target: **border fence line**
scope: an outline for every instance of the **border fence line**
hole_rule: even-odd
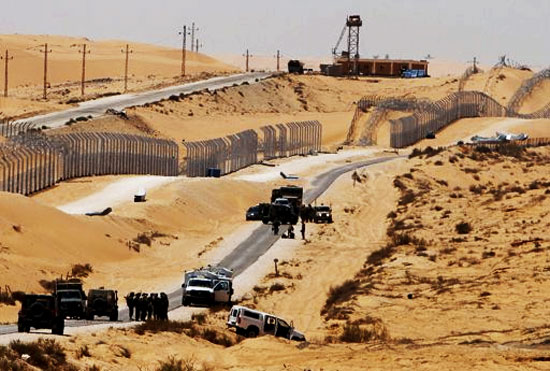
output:
[[[178,145],[172,141],[136,135],[97,132],[54,135],[46,135],[38,131],[30,131],[13,137],[7,142],[0,144],[0,191],[4,191],[28,195],[54,185],[60,181],[80,177],[113,174],[143,174],[173,176],[178,175]]]
[[[394,148],[401,148],[412,144],[426,137],[429,132],[436,132],[451,123],[459,119],[474,117],[503,117],[508,116],[508,110],[486,94],[481,92],[473,91],[466,91],[454,93],[434,103],[432,109],[417,112],[412,115],[394,120],[390,120],[390,145]]]
[[[203,177],[208,175],[209,169],[219,169],[221,175],[229,174],[243,168],[257,163],[261,160],[298,155],[304,155],[321,150],[322,126],[318,121],[304,121],[302,122],[292,122],[284,124],[268,125],[259,128],[262,138],[261,142],[256,131],[251,129],[224,137],[203,141],[187,142],[183,143],[186,149],[186,159],[185,174],[190,177]]]

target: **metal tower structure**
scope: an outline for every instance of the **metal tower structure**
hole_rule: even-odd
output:
[[[347,54],[349,70],[348,71],[348,75],[359,75],[358,65],[360,55],[359,54],[360,32],[360,28],[362,25],[362,21],[360,15],[352,15],[347,18],[346,26],[348,29],[348,47]]]

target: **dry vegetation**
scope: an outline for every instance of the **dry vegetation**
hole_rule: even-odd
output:
[[[381,317],[379,327],[384,329],[382,338],[426,344],[436,341],[451,344],[478,342],[493,344],[516,342],[528,347],[544,343],[550,333],[544,319],[548,313],[544,302],[544,285],[550,270],[548,255],[550,248],[547,231],[550,226],[548,165],[550,148],[523,149],[509,144],[496,149],[463,147],[450,150],[435,150],[415,151],[416,162],[409,172],[395,178],[394,185],[401,194],[396,210],[388,214],[387,244],[371,253],[354,279],[332,288],[322,312],[341,341],[373,339],[372,331],[364,334],[357,321],[374,314]],[[407,318],[399,316],[406,310]]]

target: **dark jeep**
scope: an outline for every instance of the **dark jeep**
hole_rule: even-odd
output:
[[[93,320],[95,316],[108,316],[110,321],[118,321],[118,296],[117,291],[100,288],[101,289],[93,289],[89,290],[88,295],[87,317],[89,320]]]
[[[325,222],[329,223],[333,223],[332,212],[332,210],[330,206],[322,205],[318,206],[314,206],[314,216],[313,218],[315,223]]]
[[[56,298],[51,295],[40,295],[28,294],[23,297],[21,309],[18,314],[18,332],[29,332],[31,327],[37,329],[51,329],[53,334],[62,335],[64,331],[64,317],[60,312]]]

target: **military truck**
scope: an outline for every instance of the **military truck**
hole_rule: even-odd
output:
[[[86,316],[88,320],[93,320],[95,316],[108,316],[110,321],[118,321],[118,292],[114,290],[105,289],[102,287],[98,289],[89,289],[87,297],[87,307]]]
[[[60,311],[65,317],[77,319],[85,319],[87,307],[86,302],[87,298],[83,289],[83,285],[81,281],[77,279],[72,279],[68,280],[58,280],[56,281],[54,294],[57,299]]]
[[[271,203],[268,207],[263,210],[262,217],[262,223],[267,224],[272,223],[276,220],[281,224],[291,224],[293,225],[297,223],[299,218],[303,199],[303,188],[296,186],[291,185],[278,188],[272,190]]]
[[[55,296],[51,295],[41,295],[27,294],[23,297],[21,309],[18,314],[18,332],[30,332],[31,327],[35,329],[51,329],[53,334],[63,335],[64,329],[64,314],[60,311],[58,303]]]
[[[221,267],[213,267],[209,267],[185,272],[184,279],[182,286],[183,290],[182,295],[182,305],[187,306],[193,304],[201,304],[210,306],[219,303],[231,303],[231,297],[234,292],[232,285],[232,278],[233,272],[229,269]]]

